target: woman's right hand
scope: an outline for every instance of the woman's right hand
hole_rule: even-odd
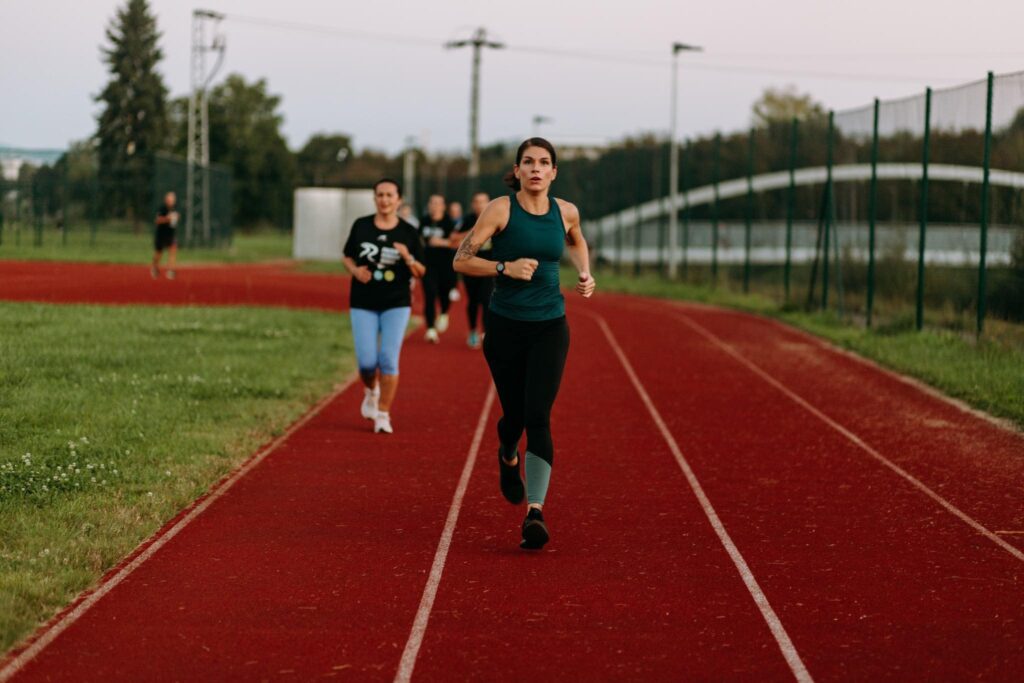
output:
[[[354,277],[360,282],[364,284],[368,283],[372,278],[371,272],[368,267],[364,266],[358,266],[353,273],[353,277]]]
[[[521,258],[514,261],[507,262],[505,271],[505,275],[519,280],[530,281],[538,267],[539,263],[536,259],[526,258]]]

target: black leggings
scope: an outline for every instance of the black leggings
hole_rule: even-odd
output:
[[[478,313],[482,311],[486,312],[494,285],[494,277],[476,277],[464,275],[463,280],[467,294],[467,311],[470,331],[476,330],[477,325]],[[487,316],[485,312],[483,316],[483,330],[487,330]]]
[[[527,436],[527,450],[553,465],[553,449],[550,427],[550,413],[559,388],[569,346],[569,329],[565,317],[543,321],[516,321],[488,311],[484,314],[487,319],[487,334],[484,340],[483,351],[491,371],[503,411],[497,427],[500,442],[508,448],[514,447],[519,441],[525,428]]]
[[[440,310],[442,314],[446,314],[450,306],[449,291],[454,274],[450,261],[446,263],[436,261],[432,261],[427,263],[427,270],[422,280],[424,293],[424,313],[427,328],[434,328],[437,311],[437,302],[440,301]],[[450,276],[446,271],[452,271]]]

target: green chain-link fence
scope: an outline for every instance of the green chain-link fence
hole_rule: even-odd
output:
[[[101,179],[94,169],[63,160],[51,166],[23,169],[17,180],[0,180],[0,259],[4,254],[4,247],[71,245],[81,247],[115,244],[141,243],[152,234],[156,212],[166,193],[172,191],[177,194],[178,209],[183,219],[178,227],[179,241],[183,246],[218,246],[230,243],[232,233],[231,172],[222,166],[211,165],[207,171],[210,188],[209,231],[190,229],[186,207],[187,189],[187,162],[172,155],[158,154],[148,165],[149,173],[125,171],[125,178]],[[150,180],[140,184],[139,176]]]
[[[683,143],[680,156],[679,253],[680,275],[689,281],[764,293],[791,305],[830,309],[871,326],[945,326],[982,331],[987,314],[1024,320],[1024,73],[1016,73],[858,108],[799,120],[774,122],[743,133],[720,134]],[[560,163],[558,195],[579,200],[589,219],[584,227],[598,259],[620,270],[666,270],[665,223],[669,210],[666,168],[650,158],[668,159],[666,142],[635,148],[626,145],[609,151],[587,169],[573,162]],[[590,172],[587,186],[563,180]]]

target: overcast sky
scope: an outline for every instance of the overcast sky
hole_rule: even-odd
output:
[[[191,11],[196,6],[228,14],[221,28],[227,39],[226,60],[217,80],[234,71],[251,80],[265,76],[272,92],[283,96],[284,133],[295,150],[317,131],[352,134],[357,148],[400,149],[408,136],[419,136],[432,151],[467,148],[471,51],[441,49],[444,41],[465,37],[479,25],[516,50],[486,51],[483,57],[480,136],[482,143],[529,136],[534,115],[550,117],[540,132],[559,142],[601,142],[643,132],[666,133],[669,127],[669,49],[673,40],[701,45],[706,52],[680,57],[680,135],[744,128],[750,124],[750,105],[766,86],[793,84],[835,110],[867,104],[874,96],[895,97],[982,78],[989,68],[999,73],[1024,70],[1024,0],[862,0],[853,3],[834,0],[629,0],[558,0],[540,3],[475,0],[396,1],[392,0],[243,0],[150,0],[161,31],[165,58],[160,67],[173,96],[188,90]],[[94,132],[97,108],[92,99],[107,79],[99,48],[119,2],[115,0],[0,0],[0,145],[61,148]],[[231,15],[418,39],[406,44],[258,25]],[[539,48],[630,57],[637,62],[603,61],[555,55]]]

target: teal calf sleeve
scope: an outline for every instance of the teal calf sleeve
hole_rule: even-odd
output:
[[[528,451],[525,457],[525,466],[527,497],[529,504],[543,504],[545,500],[552,469],[548,462]]]

